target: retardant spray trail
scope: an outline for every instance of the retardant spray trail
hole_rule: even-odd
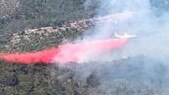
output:
[[[81,60],[81,59],[89,54],[89,55],[96,52],[105,51],[113,50],[117,49],[121,47],[127,42],[127,38],[114,38],[116,39],[111,38],[113,39],[100,40],[88,42],[83,42],[75,44],[65,44],[61,45],[56,48],[48,49],[42,51],[34,52],[16,53],[11,53],[13,54],[7,53],[1,53],[0,55],[0,59],[5,61],[13,63],[28,64],[34,64],[38,63],[49,64],[53,63],[53,60],[58,63],[63,64],[71,62],[73,62],[75,63]]]

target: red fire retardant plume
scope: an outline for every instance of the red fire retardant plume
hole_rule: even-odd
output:
[[[65,44],[61,45],[56,48],[48,49],[42,51],[34,52],[16,53],[4,53],[0,54],[0,59],[5,61],[13,63],[30,64],[34,64],[38,63],[49,64],[54,62],[63,63],[61,64],[72,62],[77,63],[81,58],[96,52],[114,50],[119,48],[123,46],[127,41],[127,39],[125,38],[115,38],[117,39],[112,39],[100,40],[88,42],[83,42],[75,44]]]

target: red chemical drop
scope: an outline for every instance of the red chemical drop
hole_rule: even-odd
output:
[[[113,50],[117,49],[123,46],[127,41],[127,39],[125,38],[118,38],[114,39],[100,40],[88,42],[83,42],[75,44],[65,44],[61,45],[56,48],[48,49],[41,51],[35,52],[17,53],[11,53],[13,54],[8,53],[4,53],[0,54],[0,59],[5,61],[13,63],[30,64],[34,64],[38,63],[49,64],[54,62],[52,61],[56,62],[64,64],[64,63],[75,62],[75,63],[79,61],[81,58],[82,57],[87,56],[87,54],[90,54],[102,51],[106,51]]]

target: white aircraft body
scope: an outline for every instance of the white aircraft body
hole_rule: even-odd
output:
[[[114,36],[118,38],[134,38],[138,36],[131,34],[133,35],[129,34],[128,35],[125,31],[124,35],[120,35],[116,33],[114,33]]]

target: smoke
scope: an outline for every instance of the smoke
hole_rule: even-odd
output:
[[[95,16],[103,16],[108,15],[106,19],[102,18],[104,22],[97,24],[94,28],[94,32],[88,33],[88,34],[84,36],[84,39],[91,40],[107,38],[113,37],[113,34],[116,32],[122,35],[123,35],[124,32],[131,34],[136,34],[138,38],[131,39],[130,43],[122,50],[121,54],[127,57],[132,57],[140,55],[143,55],[148,57],[161,59],[168,58],[169,54],[169,50],[167,49],[169,41],[169,32],[168,34],[169,28],[167,27],[169,24],[169,14],[166,10],[166,13],[161,14],[160,16],[156,15],[156,13],[161,13],[159,12],[164,10],[164,9],[160,7],[159,10],[154,11],[156,7],[152,5],[152,3],[159,2],[163,3],[164,2],[163,6],[167,6],[167,5],[164,4],[168,4],[168,7],[169,7],[168,1],[164,0],[152,1],[154,0],[148,1],[150,0],[130,0],[126,1],[122,0],[103,0],[105,1],[100,1],[100,6],[98,9],[98,14]],[[110,16],[110,15],[114,15],[115,16]],[[88,0],[86,1],[89,2]]]
[[[97,44],[90,44],[86,45],[85,42],[94,41],[94,43],[98,40],[107,41],[104,39],[109,39],[113,37],[115,32],[122,36],[124,32],[137,35],[136,38],[129,39],[129,42],[122,48],[115,51],[111,51],[108,53],[104,52],[97,52],[93,54],[82,60],[80,64],[71,67],[76,74],[75,80],[80,80],[87,84],[91,95],[168,95],[169,81],[169,68],[168,64],[169,50],[168,48],[169,44],[169,14],[167,10],[169,6],[169,1],[165,0],[94,0],[87,0],[84,5],[86,9],[90,9],[93,3],[97,3],[97,13],[94,20],[100,20],[100,23],[94,22],[95,26],[85,32],[82,40],[76,39],[78,40],[74,42],[83,43],[80,45],[72,45],[68,44],[68,47],[62,47],[62,44],[59,49],[62,49],[64,56],[56,56],[58,52],[58,48],[48,51],[48,50],[35,53],[13,54],[8,55],[4,54],[2,59],[9,61],[19,62],[27,64],[41,62],[50,63],[54,56],[55,56],[54,62],[62,62],[67,60],[75,62],[77,61],[76,57],[83,57],[83,53],[93,50],[95,51],[103,50],[97,48],[101,47],[105,48],[110,45],[112,47],[108,49],[114,49],[114,45],[118,45],[118,44],[109,44],[111,43],[98,45]],[[82,49],[79,54],[78,48]],[[93,84],[96,80],[98,81],[95,85]],[[72,54],[77,54],[75,58]],[[120,47],[125,43],[123,43],[118,47]]]
[[[97,13],[96,18],[101,17],[108,17],[102,21],[104,22],[97,24],[96,22],[94,28],[88,30],[84,37],[83,41],[89,41],[99,39],[104,39],[109,38],[115,36],[112,34],[117,33],[123,35],[124,32],[137,35],[137,38],[130,39],[129,43],[121,49],[115,52],[111,52],[107,54],[95,54],[94,57],[88,57],[96,60],[94,62],[90,62],[83,64],[78,65],[75,70],[78,76],[77,80],[81,80],[86,81],[91,74],[95,74],[99,80],[100,84],[96,87],[91,87],[89,91],[91,95],[167,95],[168,93],[169,83],[168,79],[169,74],[168,70],[169,70],[168,62],[169,52],[169,37],[168,39],[169,33],[169,12],[165,9],[169,9],[169,1],[167,0],[107,0],[94,0],[100,3],[97,9]],[[87,4],[91,5],[90,4],[91,0],[87,0]],[[104,61],[109,60],[111,61]]]
[[[90,5],[91,3],[88,2],[99,2],[99,6],[97,10],[98,12],[96,13],[98,13],[95,17],[100,19],[100,23],[95,23],[95,27],[91,29],[88,30],[84,36],[84,41],[89,41],[99,39],[103,39],[110,38],[114,36],[114,33],[117,33],[121,35],[124,33],[134,34],[137,35],[137,38],[131,39],[127,46],[123,49],[120,52],[120,56],[118,57],[133,57],[137,56],[142,55],[152,58],[155,58],[163,60],[168,58],[169,54],[169,50],[167,49],[169,41],[168,35],[169,35],[168,31],[169,29],[167,26],[169,25],[169,14],[166,10],[166,13],[161,13],[161,16],[157,15],[157,13],[159,13],[164,10],[164,7],[160,7],[154,6],[161,2],[165,8],[165,10],[167,5],[166,5],[168,1],[164,0],[165,1],[160,0],[156,1],[150,0],[141,0],[143,1],[137,0],[130,0],[126,1],[122,0],[106,0],[102,1],[96,0],[95,1],[87,0],[85,4],[83,4],[87,7],[86,3]],[[156,9],[158,8],[159,10]]]

